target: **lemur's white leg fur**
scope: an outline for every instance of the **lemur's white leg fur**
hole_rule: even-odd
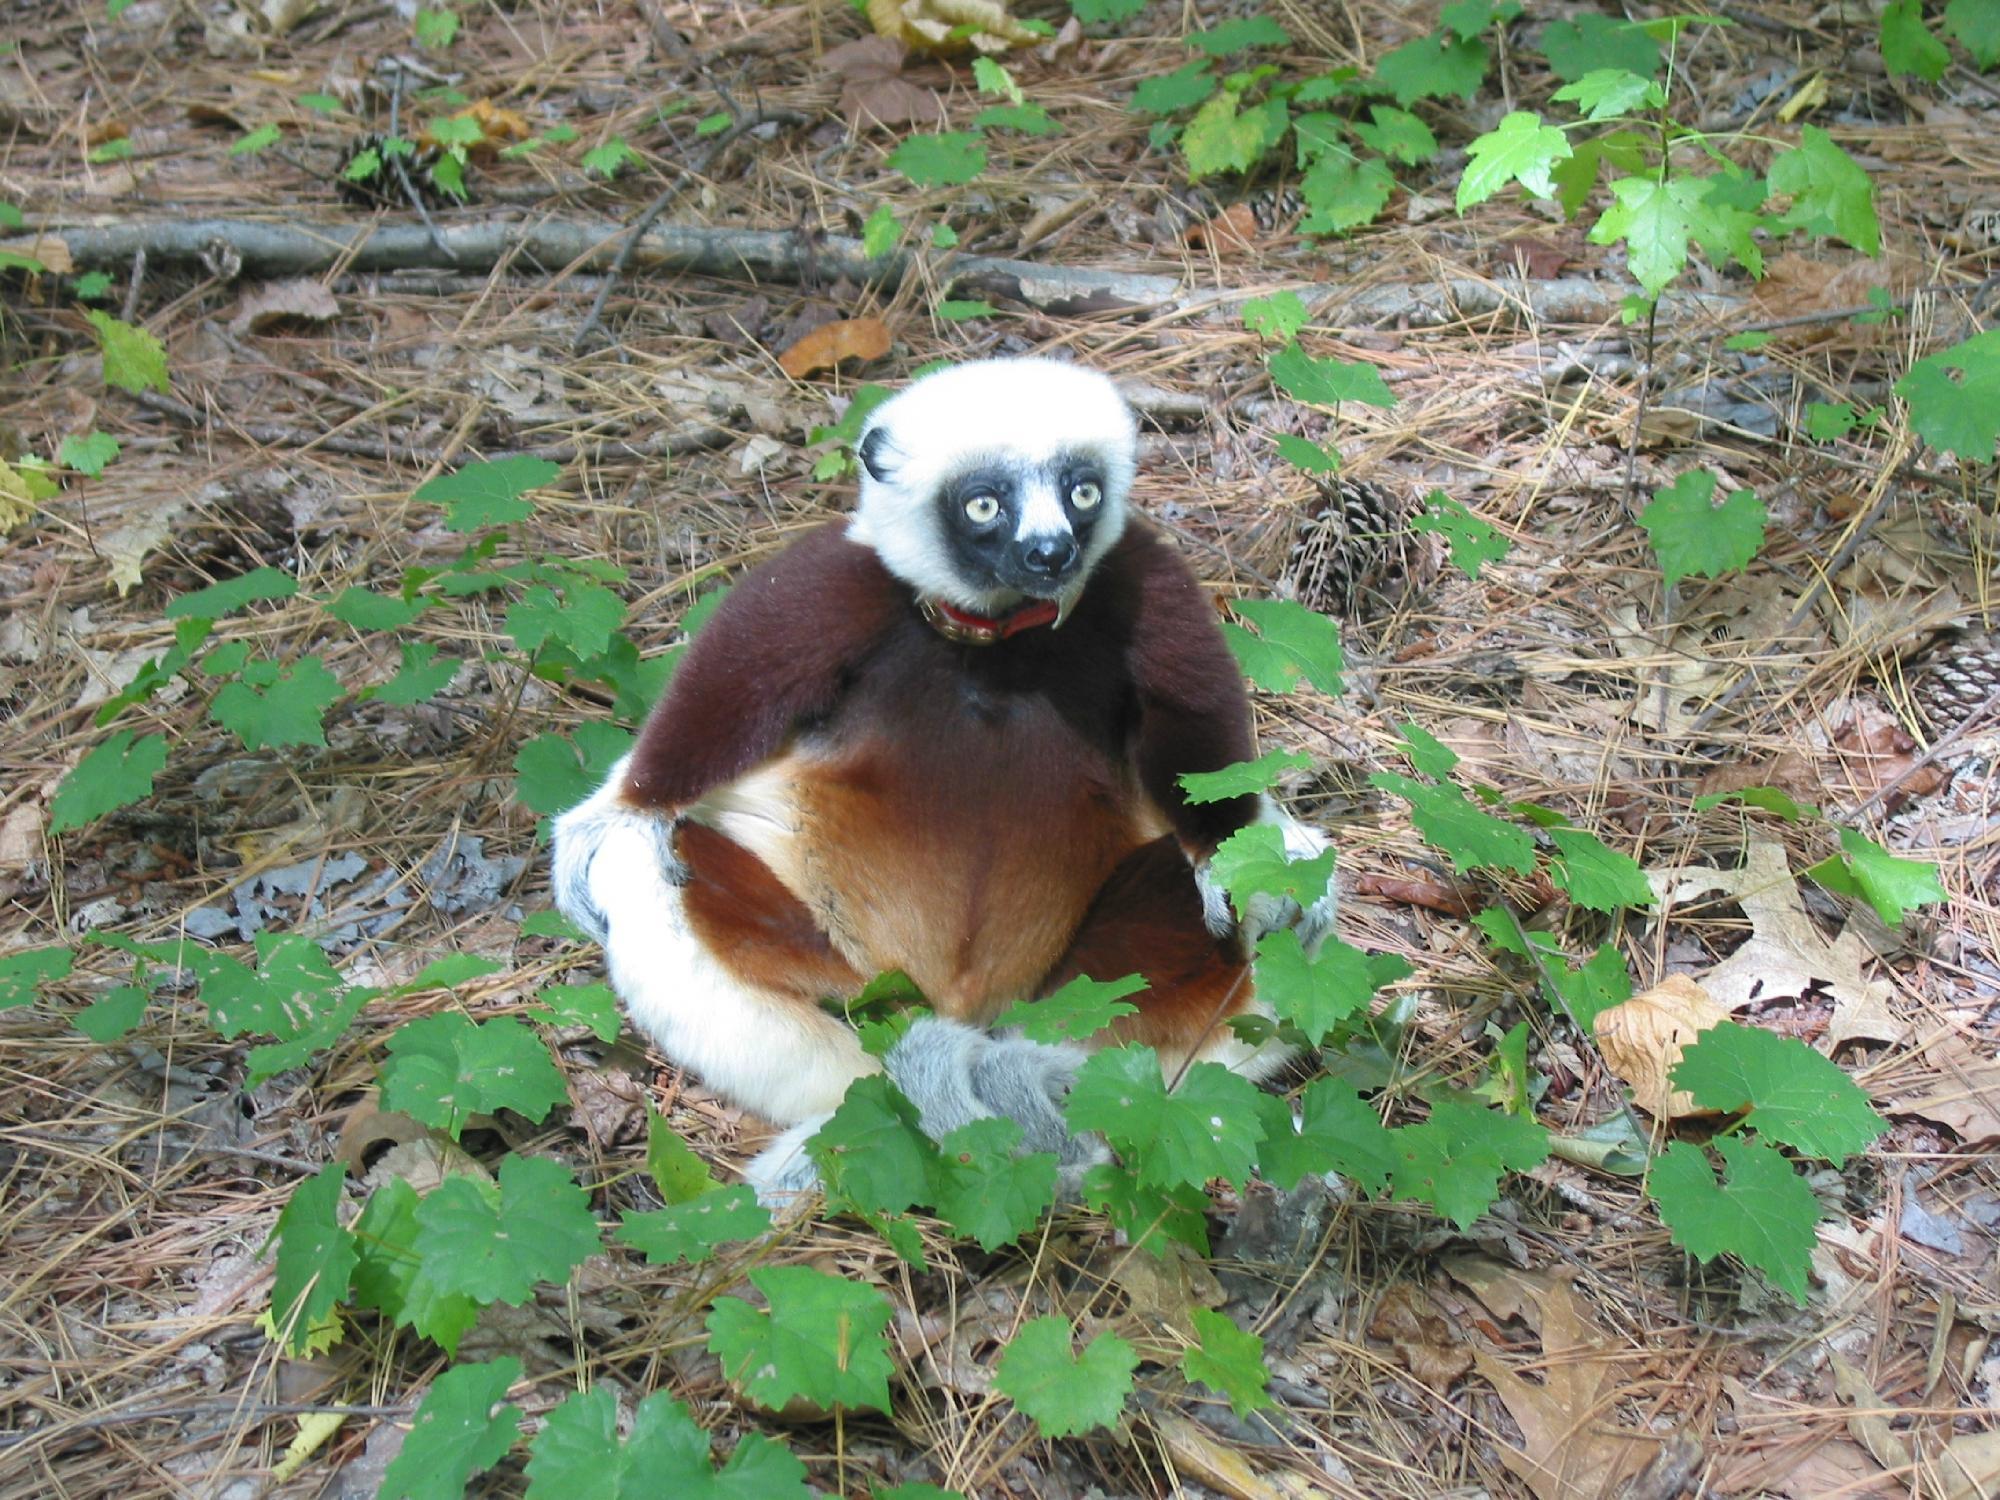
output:
[[[594,795],[558,819],[553,830],[554,900],[564,913],[603,944],[611,983],[621,997],[634,1024],[669,1057],[733,1103],[786,1126],[835,1109],[852,1080],[879,1070],[848,1026],[812,1006],[747,985],[715,960],[692,932],[682,902],[686,874],[672,853],[672,825],[660,816],[631,808],[617,795],[625,772],[622,760]]]
[[[1309,957],[1334,929],[1338,903],[1336,886],[1330,882],[1326,894],[1302,911],[1294,900],[1257,892],[1248,897],[1242,927],[1247,941],[1252,944],[1272,931],[1296,924],[1299,939]],[[1325,834],[1292,818],[1267,795],[1260,795],[1259,823],[1276,825],[1281,831],[1286,858],[1293,860],[1310,859],[1322,853],[1331,843]],[[1214,879],[1209,863],[1203,862],[1196,870],[1197,885],[1203,901],[1204,919],[1212,933],[1223,937],[1239,925],[1226,891]]]

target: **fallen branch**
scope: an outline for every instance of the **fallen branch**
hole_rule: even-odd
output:
[[[440,227],[436,242],[421,225],[366,222],[291,223],[221,219],[139,220],[93,225],[51,226],[17,245],[26,254],[35,242],[61,241],[76,269],[123,269],[141,249],[155,262],[197,262],[220,246],[235,254],[247,274],[265,277],[320,275],[336,267],[349,272],[427,269],[466,272],[516,260],[543,268],[612,271],[628,241],[632,268],[795,283],[807,274],[894,285],[923,261],[918,253],[899,250],[869,258],[858,240],[798,233],[656,225],[634,240],[627,225],[600,219],[515,223],[482,221]],[[944,294],[1008,300],[1060,315],[1155,308],[1172,301],[1181,289],[1176,278],[1044,265],[1017,260],[961,255],[935,264],[934,278]]]

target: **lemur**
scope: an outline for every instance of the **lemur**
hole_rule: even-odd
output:
[[[1247,975],[1249,947],[1263,932],[1294,922],[1311,948],[1333,925],[1333,893],[1306,909],[1258,896],[1239,920],[1208,866],[1219,842],[1254,821],[1279,822],[1293,857],[1316,854],[1326,842],[1258,795],[1191,804],[1177,779],[1254,757],[1251,705],[1204,588],[1161,533],[1132,511],[1136,418],[1109,377],[1050,359],[1000,359],[930,373],[873,411],[859,439],[860,497],[852,518],[813,529],[739,579],[695,637],[636,743],[593,795],[554,824],[553,889],[557,906],[603,945],[610,977],[640,1031],[728,1100],[789,1129],[745,1170],[768,1197],[815,1183],[803,1146],[857,1078],[886,1069],[935,1138],[972,1119],[1004,1114],[1023,1125],[1023,1147],[1080,1159],[1061,1107],[1083,1053],[985,1029],[1012,1001],[1045,996],[1075,976],[1146,978],[1135,1012],[1093,1040],[1149,1043],[1167,1069],[1210,1058],[1261,1081],[1286,1061],[1279,1044],[1247,1045],[1224,1023],[1259,1006]],[[905,972],[934,1007],[877,1062],[823,1001],[854,996],[874,974]]]

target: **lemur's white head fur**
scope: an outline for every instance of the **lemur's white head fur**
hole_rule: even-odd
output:
[[[1108,376],[1074,365],[1040,357],[973,362],[936,371],[884,403],[868,419],[856,449],[862,461],[861,496],[847,535],[876,552],[890,572],[925,596],[983,614],[998,614],[1028,597],[1056,599],[1066,612],[1125,527],[1137,452],[1137,425],[1132,411]]]

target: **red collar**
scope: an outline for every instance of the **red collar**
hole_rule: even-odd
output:
[[[1058,602],[1051,600],[1031,601],[998,618],[989,618],[960,609],[940,599],[925,599],[920,605],[924,618],[936,630],[948,639],[962,644],[991,645],[1027,630],[1056,622],[1060,614]]]

